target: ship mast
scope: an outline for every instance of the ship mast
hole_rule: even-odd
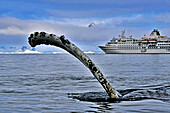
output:
[[[127,37],[124,36],[125,32],[125,30],[123,30],[121,35],[121,39],[125,39]]]

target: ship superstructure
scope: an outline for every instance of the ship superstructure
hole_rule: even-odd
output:
[[[98,46],[107,54],[141,54],[139,53],[148,54],[163,54],[170,53],[170,38],[166,36],[161,36],[159,31],[156,29],[154,29],[149,36],[145,36],[140,39],[136,39],[132,38],[132,35],[129,35],[129,37],[124,37],[125,31],[126,30],[122,31],[122,34],[117,37],[119,38],[113,38],[104,46]]]

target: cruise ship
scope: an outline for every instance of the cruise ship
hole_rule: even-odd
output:
[[[132,35],[129,35],[129,37],[125,37],[124,34],[125,34],[125,30],[121,32],[123,33],[117,38],[113,38],[104,46],[98,46],[107,54],[170,54],[170,38],[166,36],[161,36],[159,31],[156,29],[154,29],[149,36],[143,35],[145,36],[140,39],[136,39],[132,38]]]

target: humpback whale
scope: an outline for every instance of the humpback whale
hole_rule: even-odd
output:
[[[44,32],[34,32],[32,35],[31,33],[28,39],[30,41],[28,41],[32,48],[33,47],[34,47],[41,44],[49,45],[53,45],[57,47],[59,47],[65,50],[74,56],[82,62],[91,72],[103,87],[111,99],[121,98],[121,94],[112,87],[109,83],[104,76],[101,71],[89,57],[84,53],[75,45],[72,43],[67,39],[66,39],[64,35],[60,36],[57,36],[53,34],[49,34]]]

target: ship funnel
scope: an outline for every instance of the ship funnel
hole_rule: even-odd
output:
[[[155,29],[151,32],[150,36],[160,36],[160,34],[158,30],[156,29]]]

